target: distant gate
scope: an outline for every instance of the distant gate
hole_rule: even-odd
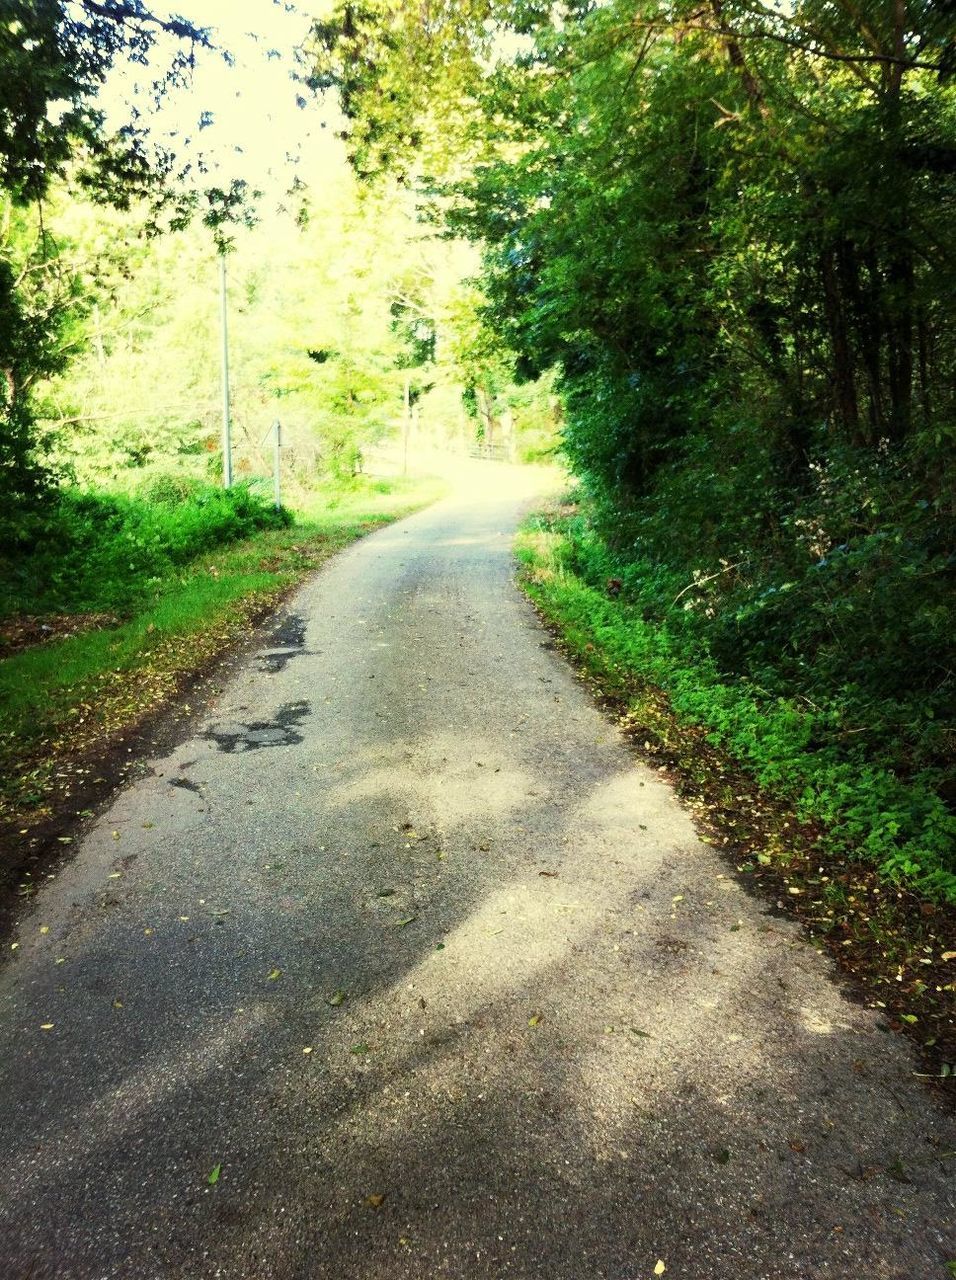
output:
[[[506,462],[511,461],[511,452],[507,445],[495,442],[487,445],[476,442],[468,446],[468,456],[477,459]]]

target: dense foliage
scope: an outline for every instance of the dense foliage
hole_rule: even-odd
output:
[[[34,509],[49,485],[45,461],[34,432],[32,394],[37,381],[65,367],[72,350],[71,331],[77,317],[81,282],[64,266],[43,210],[51,187],[69,176],[72,186],[103,202],[127,209],[136,197],[151,197],[155,213],[170,207],[174,218],[185,210],[169,180],[174,158],[151,143],[145,105],[124,126],[109,127],[96,95],[115,61],[134,61],[147,70],[159,36],[167,36],[174,42],[172,55],[153,75],[153,93],[187,73],[197,48],[209,46],[208,33],[183,20],[157,18],[138,0],[75,0],[5,0],[0,15],[0,512],[0,540],[13,533],[16,511]]]
[[[168,576],[203,553],[266,528],[282,527],[292,522],[288,512],[273,508],[243,484],[227,490],[171,477],[155,480],[138,498],[66,489],[29,522],[22,525],[21,541],[0,559],[0,618],[16,611],[105,610],[129,611]]]
[[[504,335],[528,377],[556,367],[564,404],[564,449],[585,488],[587,525],[573,540],[577,568],[594,587],[613,575],[637,635],[681,636],[706,669],[763,699],[808,707],[797,735],[807,759],[870,780],[874,856],[896,871],[914,862],[896,835],[922,821],[881,791],[867,770],[886,770],[953,805],[955,651],[952,633],[956,411],[956,82],[956,15],[952,4],[802,1],[784,8],[738,3],[493,4],[477,0],[422,31],[411,6],[347,5],[315,31],[317,76],[341,87],[357,167],[424,170],[445,222],[485,243],[489,323]],[[954,833],[935,811],[931,863],[937,866]],[[456,129],[456,159],[439,171],[439,138]],[[790,747],[778,742],[765,761],[787,757]],[[747,755],[747,727],[736,744]]]

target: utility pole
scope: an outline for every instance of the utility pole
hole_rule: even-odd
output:
[[[219,256],[221,320],[222,409],[222,437],[223,483],[225,488],[231,488],[232,482],[231,411],[230,402],[228,320],[226,258],[224,250],[220,249]]]
[[[280,420],[275,420],[273,427],[273,455],[274,477],[274,505],[277,511],[281,506],[281,481],[280,477],[281,465],[282,430]]]
[[[403,443],[403,462],[402,475],[407,477],[408,469],[409,438],[411,429],[411,394],[410,379],[406,376],[404,383]]]

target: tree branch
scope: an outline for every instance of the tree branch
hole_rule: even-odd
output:
[[[208,48],[212,47],[210,36],[210,28],[197,27],[182,18],[163,19],[152,13],[136,0],[81,0],[83,9],[93,16],[120,24],[135,23],[152,25],[169,34],[181,39],[190,39]]]
[[[946,70],[942,64],[915,58],[905,58],[892,54],[864,53],[854,54],[825,49],[797,38],[769,31],[744,31],[725,26],[715,26],[703,23],[677,22],[663,24],[651,21],[639,25],[653,28],[686,31],[697,31],[727,40],[769,40],[822,59],[857,65],[883,65],[898,66],[904,71],[917,69],[940,73]]]

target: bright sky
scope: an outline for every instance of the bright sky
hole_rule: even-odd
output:
[[[312,181],[324,170],[340,169],[342,149],[334,137],[338,121],[334,106],[317,102],[289,77],[294,65],[294,51],[309,30],[310,11],[271,0],[183,0],[177,5],[162,1],[154,6],[156,12],[173,12],[200,26],[213,28],[213,40],[228,50],[235,60],[231,67],[219,55],[200,50],[190,90],[169,93],[158,115],[146,95],[154,137],[170,136],[170,146],[179,153],[183,138],[189,138],[215,166],[217,179],[240,177],[265,190],[285,191],[296,171],[286,157],[302,155],[301,178]],[[124,65],[114,69],[102,101],[119,124],[125,114],[125,102],[145,100],[134,96],[137,80],[144,81],[143,69]],[[214,124],[200,131],[198,125],[203,112],[211,112]],[[154,71],[162,69],[162,42],[154,57]],[[297,94],[310,97],[305,110],[296,105]],[[326,7],[312,2],[308,10]]]

